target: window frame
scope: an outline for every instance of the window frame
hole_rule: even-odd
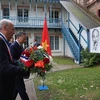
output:
[[[29,17],[29,9],[28,8],[19,8],[17,9],[17,17],[18,17],[18,22],[26,22],[27,23],[28,22],[28,17]],[[27,12],[27,14],[25,12]],[[25,10],[27,10],[25,11]]]
[[[60,51],[60,36],[58,35],[50,35],[50,39],[52,36],[54,39],[54,43],[53,44],[54,48],[53,50],[51,46],[51,50],[54,51]],[[34,37],[37,41],[38,42],[41,44],[41,42],[40,42],[42,39],[42,35],[35,35],[35,37]],[[58,39],[58,42],[55,41],[55,37],[58,37],[59,41]],[[58,47],[58,49],[56,49],[57,47],[56,48],[56,43],[59,44]],[[50,42],[50,47],[52,44],[51,43],[51,39]],[[38,37],[41,38],[39,41]]]
[[[5,19],[9,19],[9,15],[11,14],[9,13],[9,7],[5,7],[3,8],[3,18],[5,18]],[[8,10],[8,11],[7,10]],[[7,11],[7,12],[6,12]]]
[[[49,12],[49,23],[58,23],[59,19],[59,12],[60,14],[59,10],[55,9],[53,9],[50,13],[50,9]]]

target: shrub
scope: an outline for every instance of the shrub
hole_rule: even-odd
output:
[[[86,49],[81,51],[81,64],[86,67],[90,67],[96,64],[100,63],[100,54],[98,53],[93,53],[89,52],[88,48],[86,48]]]

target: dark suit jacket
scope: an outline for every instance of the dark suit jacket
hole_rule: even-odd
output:
[[[14,64],[15,62],[18,66],[17,60],[19,60],[21,55],[23,51],[24,50],[22,46],[17,43],[19,42],[14,41],[16,42],[14,42],[10,45],[10,49],[12,57],[14,61]],[[29,78],[30,73],[28,71],[27,73],[23,78]],[[23,77],[19,77],[21,78]]]
[[[12,100],[14,86],[15,84],[15,76],[21,76],[25,75],[25,71],[21,68],[19,66],[15,66],[11,60],[10,57],[8,50],[6,45],[2,39],[1,37],[0,39],[0,100]]]
[[[16,41],[14,42],[10,45],[11,54],[14,61],[15,60],[19,60],[20,57],[22,52],[23,52],[23,49],[21,45],[19,45]]]

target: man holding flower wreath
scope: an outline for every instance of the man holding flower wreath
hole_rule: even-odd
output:
[[[12,37],[15,33],[14,31],[14,27],[13,23],[9,20],[5,19],[1,19],[3,20],[0,20],[0,100],[13,100],[13,92],[15,83],[15,79],[16,75],[18,77],[23,77],[27,72],[23,69],[13,63],[13,61],[10,50],[9,46],[9,42],[8,42]]]
[[[22,31],[21,33],[21,31],[16,34],[16,38],[15,42],[12,43],[10,47],[11,52],[12,56],[12,57],[15,63],[16,62],[17,64],[17,62],[20,58],[21,55],[24,50],[22,46],[22,44],[26,42],[26,37],[27,39],[26,33]],[[21,78],[16,77],[16,82],[15,80],[16,83],[15,84],[14,95],[13,96],[14,100],[15,100],[18,93],[19,93],[19,94],[22,99],[23,100],[29,100],[29,98],[26,92],[24,80],[21,76]],[[27,77],[29,77],[29,73],[30,74],[29,72]]]

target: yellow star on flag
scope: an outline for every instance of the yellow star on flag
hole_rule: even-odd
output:
[[[46,39],[43,43],[42,41],[42,45],[45,50],[47,50],[47,48],[49,45],[48,46],[47,41]]]

